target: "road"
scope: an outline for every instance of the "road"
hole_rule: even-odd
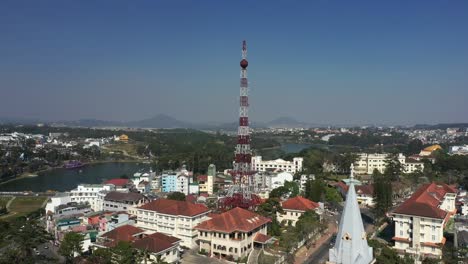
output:
[[[331,244],[330,246],[333,236],[332,236],[323,243],[304,263],[311,264],[326,263],[324,262],[328,260],[328,255]]]

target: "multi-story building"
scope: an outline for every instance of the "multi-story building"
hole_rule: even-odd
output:
[[[214,180],[216,176],[216,167],[214,164],[210,164],[208,168],[208,172],[207,175],[198,175],[197,180],[199,185],[199,189],[200,193],[207,193],[208,195],[212,195],[214,191]]]
[[[206,252],[211,256],[221,257],[225,258],[230,256],[234,259],[240,259],[248,255],[255,245],[255,244],[262,245],[272,240],[267,234],[267,224],[272,220],[247,210],[238,207],[231,210],[212,217],[212,219],[204,221],[195,227],[198,232],[199,249]]]
[[[279,187],[284,185],[286,181],[293,181],[293,176],[290,172],[286,172],[282,171],[283,172],[257,172],[254,176],[253,181],[254,179],[254,186],[261,190],[271,190]]]
[[[121,192],[113,191],[108,193],[104,196],[103,203],[103,210],[107,211],[111,211],[126,212],[135,216],[136,212],[136,207],[143,205],[149,202],[149,199],[145,196],[139,193],[129,192]]]
[[[192,179],[192,173],[183,168],[182,170],[175,172],[167,172],[163,173],[161,177],[161,181],[162,191],[165,192],[181,192],[187,195],[189,194],[189,185],[193,182]]]
[[[251,160],[252,168],[253,171],[283,171],[293,173],[293,174],[297,172],[302,171],[303,158],[299,157],[293,158],[293,161],[286,161],[282,159],[270,160],[266,161],[262,160],[262,156],[253,156]]]
[[[384,173],[387,165],[387,161],[390,157],[390,154],[384,153],[383,154],[377,153],[370,154],[366,153],[360,153],[357,160],[354,164],[355,174],[372,174],[376,168],[380,173]],[[403,173],[412,173],[418,171],[422,171],[424,168],[424,164],[423,162],[411,159],[407,159],[403,154],[399,153],[397,157],[398,160],[403,167]]]
[[[71,202],[71,198],[70,193],[66,192],[62,193],[58,193],[54,196],[49,198],[45,208],[46,213],[55,213],[58,206],[67,204]]]
[[[301,196],[297,196],[282,202],[282,206],[284,213],[277,213],[277,218],[280,223],[284,221],[288,224],[295,226],[296,222],[298,221],[300,216],[302,216],[305,212],[310,210],[314,210],[318,211],[319,204],[305,198]]]
[[[159,199],[137,208],[137,226],[138,226],[144,229],[151,230],[173,236],[181,239],[181,244],[190,248],[194,247],[197,235],[198,234],[194,227],[203,221],[207,219],[207,216],[210,211],[207,207],[201,204],[193,204],[189,202],[164,199]]]
[[[94,211],[102,210],[102,201],[99,201],[98,196],[101,191],[107,192],[114,191],[116,187],[112,184],[79,184],[76,189],[70,191],[71,202],[88,203]]]
[[[443,230],[451,215],[456,213],[455,201],[456,197],[456,189],[446,184],[429,183],[422,186],[406,201],[402,204],[392,213],[395,224],[395,234],[393,238],[395,242],[394,248],[401,253],[411,254],[417,256],[433,257],[440,258],[442,255],[442,248],[447,239],[443,236]]]

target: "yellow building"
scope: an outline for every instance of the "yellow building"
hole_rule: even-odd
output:
[[[443,148],[439,145],[438,144],[434,145],[427,147],[422,150],[421,151],[419,155],[422,156],[429,156],[435,151],[440,150]]]
[[[119,141],[126,143],[128,143],[129,139],[129,137],[127,135],[123,134],[119,136]]]

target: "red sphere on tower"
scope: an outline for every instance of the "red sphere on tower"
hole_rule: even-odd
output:
[[[248,61],[246,59],[242,59],[240,63],[240,66],[245,69],[245,67],[246,69],[248,65]]]

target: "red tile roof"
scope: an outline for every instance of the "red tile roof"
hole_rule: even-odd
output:
[[[264,244],[268,242],[268,241],[272,239],[273,238],[269,236],[261,233],[257,233],[257,234],[254,239],[254,241],[259,243]]]
[[[364,194],[369,196],[373,196],[374,192],[374,186],[372,185],[361,185],[359,186],[355,186],[356,193],[359,194]]]
[[[249,232],[267,223],[271,222],[271,219],[264,217],[260,215],[247,210],[237,207],[229,211],[213,216],[213,218],[205,221],[196,226],[195,229],[210,231],[217,231],[221,232],[230,233],[234,231],[238,231]]]
[[[186,196],[186,201],[191,203],[195,203],[197,201],[197,197],[195,195],[191,194],[190,194]]]
[[[197,178],[198,181],[201,181],[206,182],[207,181],[207,177],[209,176],[206,175],[199,175]]]
[[[103,183],[106,184],[112,184],[116,186],[121,187],[127,185],[129,183],[129,179],[125,179],[115,178],[117,179],[112,179],[105,182]]]
[[[374,189],[373,185],[355,185],[355,187],[356,193],[360,194],[364,194],[372,196],[374,191]],[[336,187],[340,189],[340,191],[343,195],[347,193],[350,187],[343,182],[339,182],[335,184]]]
[[[301,196],[297,196],[293,198],[291,198],[283,202],[282,201],[282,205],[283,209],[289,210],[304,211],[313,210],[319,207],[319,204],[305,198]]]
[[[205,205],[199,204],[195,204],[185,201],[180,201],[165,199],[160,199],[153,201],[144,205],[138,208],[141,209],[155,211],[159,213],[171,215],[194,216],[204,213],[210,212],[209,210]]]
[[[166,250],[178,245],[180,239],[160,233],[154,233],[152,234],[144,237],[140,239],[134,241],[133,244],[134,247],[142,250],[146,250],[153,253],[158,253],[162,251]]]
[[[125,241],[130,242],[134,240],[136,234],[142,233],[145,231],[137,227],[130,225],[123,225],[101,235],[101,237],[103,237],[109,239],[109,241],[105,243],[106,246],[111,247],[117,245],[119,241]]]
[[[401,214],[435,218],[442,219],[446,218],[447,212],[439,208],[444,196],[448,193],[456,193],[456,190],[452,187],[446,184],[442,184],[430,183],[422,186],[407,200],[396,209],[395,208],[394,213]]]

